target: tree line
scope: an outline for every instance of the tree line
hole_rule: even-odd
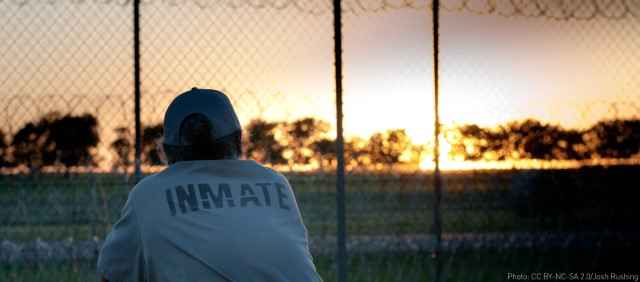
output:
[[[466,160],[490,160],[501,161],[530,159],[535,160],[584,160],[602,158],[626,159],[640,156],[640,119],[620,119],[601,121],[590,127],[582,130],[564,128],[532,119],[527,119],[490,127],[468,124],[444,129],[443,138],[451,147],[450,158]],[[49,166],[71,167],[76,166],[96,166],[102,161],[96,151],[100,140],[97,118],[90,114],[79,115],[48,113],[37,120],[26,124],[10,137],[0,130],[0,167],[24,166],[34,171]],[[267,121],[256,118],[247,124],[243,133],[243,145],[245,157],[273,165],[296,166],[310,166],[314,168],[330,168],[336,165],[335,139],[330,134],[331,127],[329,123],[315,118],[304,118],[292,121]],[[400,164],[418,165],[424,157],[430,155],[432,146],[414,143],[404,129],[390,129],[372,134],[369,138],[355,137],[345,140],[345,157],[348,166],[365,167],[388,167]],[[134,141],[133,134],[128,127],[115,128],[115,140],[107,145],[114,158],[112,166],[116,169],[126,169],[133,164]],[[141,147],[143,163],[149,165],[162,165],[162,159],[158,147],[162,133],[162,124],[153,124],[143,127]]]
[[[445,131],[445,138],[452,146],[450,153],[453,157],[460,157],[465,160],[521,160],[525,159],[540,160],[574,160],[605,159],[626,159],[634,157],[640,157],[640,119],[621,119],[603,120],[586,129],[566,129],[560,126],[546,123],[531,119],[520,121],[515,121],[495,127],[483,127],[472,124],[460,126]]]
[[[98,123],[96,118],[89,114],[74,116],[69,114],[64,115],[54,112],[43,115],[39,120],[27,123],[14,134],[9,142],[5,133],[0,129],[0,167],[12,167],[23,165],[32,170],[37,170],[46,166],[59,166],[68,167],[81,165],[86,166],[95,166],[97,161],[94,157],[96,153],[96,147],[100,141],[97,127]]]
[[[483,127],[473,124],[463,125],[444,129],[443,139],[451,145],[450,158],[475,161],[479,160],[496,161],[521,160],[584,160],[602,158],[625,159],[640,155],[640,120],[630,119],[624,120],[620,119],[601,121],[589,128],[583,130],[565,129],[559,126],[531,119],[515,121],[493,127]],[[327,122],[313,118],[303,118],[291,122],[279,121],[252,120],[245,128],[243,135],[243,146],[246,157],[265,163],[293,166],[300,165],[311,165],[317,168],[328,168],[337,165],[335,140],[329,134],[331,128]],[[429,155],[433,148],[428,145],[415,144],[404,129],[392,129],[375,133],[368,138],[352,137],[345,141],[345,158],[348,166],[367,167],[387,167],[399,164],[418,165],[425,156]],[[162,162],[157,150],[157,140],[162,134],[162,124],[144,127],[142,136],[143,162],[150,165],[158,165]],[[132,140],[125,128],[117,130],[122,136],[112,144],[113,149],[120,153],[118,158],[124,166],[132,164]]]
[[[266,163],[278,166],[310,166],[321,169],[335,166],[337,161],[335,156],[336,152],[335,140],[330,135],[331,126],[327,122],[313,118],[302,118],[291,122],[281,121],[267,121],[259,119],[254,119],[247,124],[243,133],[243,151],[246,157],[262,163]],[[368,140],[357,138],[348,139],[345,145],[345,152],[350,165],[394,164],[399,163],[419,162],[419,158],[402,157],[413,152],[424,153],[424,146],[414,145],[404,129],[395,129],[373,134]],[[162,123],[143,127],[142,138],[142,162],[149,165],[163,165],[158,147],[162,133]],[[124,167],[130,166],[133,161],[133,135],[127,128],[118,128],[115,133],[119,136],[111,145],[112,150],[117,153],[117,163]]]

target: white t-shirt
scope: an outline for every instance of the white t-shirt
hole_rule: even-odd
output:
[[[111,282],[128,281],[190,282],[239,281],[322,281],[315,268],[308,246],[307,231],[303,223],[294,195],[286,178],[280,174],[253,161],[247,160],[180,161],[157,174],[147,177],[134,187],[122,211],[122,216],[106,239],[98,260],[98,272]]]

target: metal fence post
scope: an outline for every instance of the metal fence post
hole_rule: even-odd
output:
[[[140,27],[139,16],[140,0],[133,0],[133,34],[134,38],[133,42],[134,52],[133,56],[134,62],[134,100],[135,122],[135,155],[134,182],[137,183],[141,178],[141,156],[142,152],[141,141],[141,127],[140,104],[141,88],[140,65]]]
[[[342,25],[341,0],[333,0],[334,33],[335,78],[336,96],[336,108],[337,130],[336,142],[337,148],[337,176],[336,189],[337,194],[336,198],[337,202],[337,246],[338,282],[347,282],[347,263],[346,240],[345,194],[345,175],[343,127],[342,90]]]
[[[435,237],[435,244],[432,256],[434,260],[435,268],[435,281],[441,281],[441,254],[442,220],[440,208],[442,193],[442,185],[439,158],[440,156],[439,143],[440,127],[439,104],[439,20],[440,4],[439,0],[432,0],[433,38],[433,55],[434,77],[434,163],[435,165],[433,182],[434,188],[433,223],[433,230]]]

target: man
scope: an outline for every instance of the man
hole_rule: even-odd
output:
[[[122,216],[106,239],[98,261],[98,271],[105,281],[117,282],[124,281],[198,282],[233,281],[321,281],[313,263],[308,247],[307,233],[294,196],[286,177],[251,160],[238,160],[241,150],[241,127],[230,101],[222,92],[195,88],[175,98],[165,113],[163,147],[170,166],[159,173],[145,178],[133,188],[122,211]]]

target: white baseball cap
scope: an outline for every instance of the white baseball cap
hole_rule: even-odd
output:
[[[212,129],[212,135],[215,140],[241,130],[240,124],[234,109],[228,97],[220,91],[208,89],[200,89],[194,88],[176,97],[171,103],[166,111],[164,119],[164,144],[176,146],[187,146],[191,144],[183,144],[180,135],[180,129],[183,121],[189,116],[193,114],[201,114],[208,118],[211,123]]]

